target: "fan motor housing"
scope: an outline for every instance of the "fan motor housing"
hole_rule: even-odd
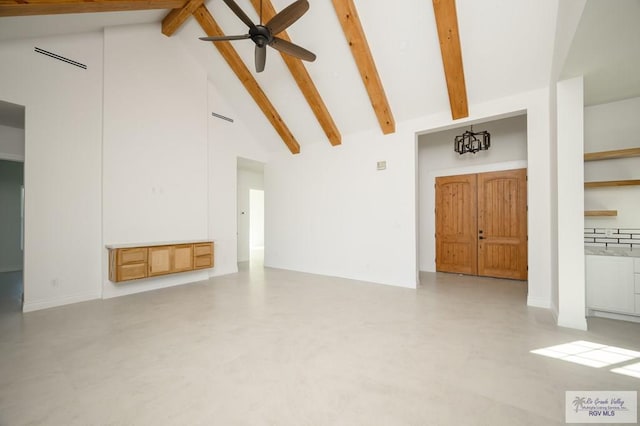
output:
[[[269,29],[262,25],[257,25],[254,27],[249,29],[249,33],[252,39],[259,47],[263,47],[270,43],[274,39]]]

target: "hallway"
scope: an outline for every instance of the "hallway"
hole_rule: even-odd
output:
[[[23,280],[23,271],[14,271],[10,272],[0,272],[0,315],[11,313],[20,312],[22,308]]]

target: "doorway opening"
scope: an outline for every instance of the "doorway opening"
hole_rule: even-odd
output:
[[[24,200],[25,120],[25,107],[0,100],[0,312],[8,312],[21,311],[24,299]]]
[[[475,255],[479,242],[486,242],[485,229],[475,227],[473,231],[473,247],[470,240],[464,244],[450,244],[448,248],[450,259],[437,259],[436,222],[436,185],[439,179],[463,175],[477,175],[486,173],[527,168],[527,117],[524,113],[484,122],[467,123],[463,126],[418,135],[418,231],[418,253],[419,271],[426,272],[446,271],[436,265],[442,261],[449,262],[466,256],[469,261],[473,260],[465,271],[447,271],[478,276],[477,267],[480,259]],[[460,155],[454,151],[454,139],[468,129],[471,123],[476,131],[488,131],[491,135],[491,146],[489,150]],[[513,247],[496,247],[486,252],[498,255],[494,260],[499,260],[502,253],[509,252]],[[460,216],[459,219],[466,219],[468,224],[477,223],[478,210]],[[526,208],[525,202],[524,225],[521,219],[516,223],[524,226],[525,254],[527,241]],[[489,273],[483,273],[479,275],[505,277],[504,275]],[[507,278],[522,280],[527,278],[513,275]],[[499,188],[505,183],[497,179],[495,187]],[[523,264],[526,273],[526,261],[520,257],[518,261]],[[472,194],[468,194],[471,199],[478,201]],[[470,280],[475,280],[471,275]]]
[[[264,227],[264,204],[265,200],[264,185],[264,163],[242,158],[238,158],[237,181],[237,258],[239,269],[263,269],[265,248]]]
[[[250,250],[250,262],[252,267],[256,266],[263,267],[264,257],[264,190],[250,189],[250,214],[249,218]]]

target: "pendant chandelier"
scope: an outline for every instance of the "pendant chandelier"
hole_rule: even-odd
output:
[[[477,132],[473,132],[473,125],[470,130],[466,131],[461,135],[456,136],[454,142],[454,150],[459,154],[471,153],[475,154],[479,151],[488,150],[490,146],[490,135],[487,131]]]

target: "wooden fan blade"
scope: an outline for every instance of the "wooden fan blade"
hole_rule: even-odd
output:
[[[269,45],[279,51],[293,56],[306,61],[313,62],[316,58],[315,54],[297,45],[280,38],[274,37],[272,41]]]
[[[274,16],[265,26],[269,29],[272,35],[276,35],[284,30],[300,18],[309,8],[309,4],[307,0],[297,0]]]
[[[256,44],[254,54],[255,58],[255,62],[256,72],[259,73],[263,71],[265,67],[266,59],[266,46],[261,47],[257,45]]]
[[[234,0],[223,0],[228,7],[232,10],[237,17],[241,20],[250,28],[254,28],[256,26],[255,25],[251,20],[244,12],[235,2]]]
[[[209,41],[213,42],[218,41],[227,41],[238,40],[249,39],[251,35],[247,34],[244,34],[246,35],[225,36],[200,37],[199,39],[203,41]]]

